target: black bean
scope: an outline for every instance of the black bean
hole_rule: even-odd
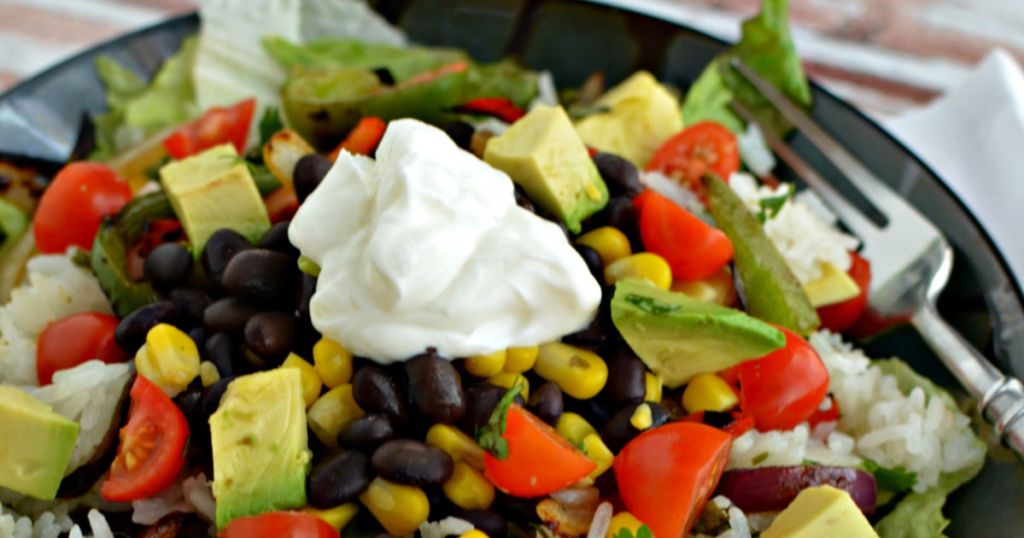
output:
[[[542,385],[530,395],[529,404],[529,410],[546,423],[554,425],[562,414],[564,406],[562,391],[556,383],[551,382],[547,382]]]
[[[464,392],[465,396],[466,408],[463,418],[460,422],[460,426],[463,430],[472,434],[477,429],[484,426],[487,422],[498,403],[508,389],[488,384],[478,384],[466,387]],[[514,402],[520,405],[526,405],[521,395],[516,395]]]
[[[280,312],[263,312],[250,318],[245,326],[244,332],[245,342],[248,349],[260,358],[272,361],[282,361],[291,350],[295,338],[296,326],[295,318],[291,314]]]
[[[462,121],[452,121],[441,125],[442,130],[454,141],[456,145],[465,150],[470,151],[472,138],[475,131],[474,127],[469,123]]]
[[[609,449],[616,453],[631,440],[643,431],[636,428],[631,424],[631,419],[638,406],[646,404],[650,408],[652,420],[651,428],[659,426],[665,423],[671,418],[667,409],[660,404],[649,402],[627,405],[613,415],[608,421],[601,433],[602,438]]]
[[[406,405],[398,384],[377,366],[368,365],[360,368],[356,371],[352,382],[354,399],[361,409],[370,414],[386,414],[400,421],[404,421],[407,417]]]
[[[412,404],[418,408],[420,412],[436,422],[449,424],[459,421],[465,413],[465,400],[460,376],[450,362],[433,353],[428,352],[406,361],[405,368],[409,383],[409,394]]]
[[[364,450],[372,451],[383,443],[392,439],[395,433],[393,424],[388,415],[377,414],[373,415],[366,415],[351,422],[342,430],[338,437],[338,441],[342,446]]]
[[[440,485],[450,478],[454,467],[451,457],[443,451],[419,441],[407,439],[387,441],[375,450],[371,459],[372,469],[383,478],[404,484],[423,486]]]
[[[604,267],[600,256],[597,251],[590,247],[577,244],[575,248],[585,262],[589,271],[599,283],[604,283]]]
[[[219,286],[224,271],[231,259],[239,252],[253,247],[250,241],[239,233],[231,229],[224,228],[216,231],[207,240],[200,257],[201,264],[208,278],[214,285]]]
[[[275,224],[264,234],[258,245],[259,248],[272,250],[284,253],[295,258],[299,256],[299,251],[290,241],[288,235],[288,227],[291,221],[283,221]]]
[[[201,404],[203,392],[202,390],[190,388],[176,396],[173,400],[191,424],[195,422],[195,418],[201,414],[202,408]]]
[[[646,371],[643,362],[624,349],[608,360],[608,380],[605,390],[610,401],[617,406],[635,403],[643,400],[646,390]]]
[[[297,312],[300,318],[306,320],[310,320],[309,307],[312,296],[316,290],[317,282],[317,277],[306,274],[302,274],[301,281],[298,291],[297,308]]]
[[[735,419],[731,414],[726,412],[706,411],[703,412],[702,423],[713,426],[720,429],[732,423]]]
[[[608,337],[610,332],[607,319],[603,316],[599,314],[584,328],[576,332],[563,337],[563,341],[570,344],[595,348],[601,346]]]
[[[218,300],[207,307],[203,314],[203,322],[207,329],[214,332],[228,331],[233,332],[239,332],[243,330],[248,320],[253,316],[263,311],[260,307],[238,298],[230,297]]]
[[[164,243],[151,251],[144,261],[144,271],[146,279],[157,289],[163,291],[173,288],[185,282],[191,273],[193,257],[189,250],[177,243]]]
[[[535,206],[533,204],[532,200],[528,197],[523,189],[516,184],[514,192],[515,200],[518,206],[532,213],[536,212]]]
[[[615,154],[601,152],[593,157],[594,163],[612,195],[624,195],[634,197],[645,189],[640,181],[637,167],[627,160]]]
[[[208,294],[201,290],[193,288],[178,288],[171,291],[168,295],[168,299],[174,302],[178,308],[183,319],[190,323],[198,324],[202,323],[204,312],[211,303],[211,300]]]
[[[367,457],[358,451],[341,451],[330,455],[313,467],[307,478],[307,495],[309,504],[317,508],[331,508],[353,500],[367,487],[372,479]]]
[[[319,154],[314,153],[301,157],[296,164],[293,173],[293,180],[297,198],[300,203],[304,201],[316,188],[333,165],[331,161],[325,157]]]
[[[373,69],[373,73],[375,74],[382,85],[389,86],[395,85],[396,81],[390,69],[386,67],[381,67]]]
[[[232,339],[230,335],[224,332],[218,332],[207,338],[204,348],[206,354],[206,358],[212,362],[216,367],[221,377],[228,377],[232,375],[240,364],[243,358],[240,346]]]
[[[126,316],[119,323],[115,330],[115,339],[119,346],[130,355],[134,354],[145,341],[146,335],[151,328],[160,323],[170,323],[176,320],[179,314],[177,306],[172,301],[160,301],[139,308]]]
[[[603,220],[606,225],[614,227],[621,231],[628,236],[635,230],[637,222],[637,212],[630,198],[623,196],[620,196],[611,198],[602,213]]]
[[[198,349],[203,349],[208,338],[210,334],[205,328],[206,327],[199,327],[195,327],[189,330],[188,333],[189,336],[193,341],[196,345]]]
[[[218,408],[222,398],[227,389],[229,384],[234,380],[234,377],[223,377],[209,386],[203,389],[201,404],[201,408],[203,416],[202,422],[206,422],[209,418]]]
[[[457,513],[456,517],[472,523],[475,527],[490,537],[506,536],[508,527],[505,518],[493,511],[489,510],[462,510]]]
[[[222,278],[222,285],[225,293],[263,304],[276,305],[287,302],[294,294],[299,274],[295,260],[286,254],[266,249],[249,249],[234,256],[225,269]]]

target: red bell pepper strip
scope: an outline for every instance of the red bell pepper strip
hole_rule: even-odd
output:
[[[229,107],[215,107],[210,109],[199,119],[179,127],[162,142],[169,155],[175,159],[182,159],[201,152],[211,147],[227,143],[232,143],[240,154],[244,152],[252,120],[255,112],[256,102],[255,98],[249,98]]]
[[[471,100],[459,106],[456,110],[463,112],[486,115],[495,117],[507,123],[513,123],[526,115],[526,111],[516,105],[510,99],[502,97],[485,97]]]
[[[343,141],[327,157],[334,162],[343,149],[349,153],[361,155],[372,155],[386,131],[387,123],[379,117],[369,116],[362,118]]]

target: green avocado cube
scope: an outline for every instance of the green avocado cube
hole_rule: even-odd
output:
[[[222,144],[182,160],[169,163],[160,169],[161,183],[191,243],[194,255],[198,257],[209,237],[215,232],[224,228],[231,228],[256,243],[270,227],[267,210],[246,164],[232,144]]]
[[[778,329],[741,311],[691,298],[685,295],[660,289],[643,280],[629,279],[617,282],[611,305],[612,321],[630,347],[653,372],[662,376],[665,386],[676,389],[697,374],[718,372],[747,360],[758,358],[785,346],[785,335]]]
[[[582,141],[563,107],[537,106],[501,135],[491,139],[486,146],[484,160],[492,166],[507,173],[515,183],[521,186],[532,201],[538,204],[541,209],[558,217],[572,233],[579,233],[583,220],[605,207],[609,196],[607,188]]]
[[[306,504],[305,482],[312,456],[308,446],[306,412],[300,370],[292,368],[280,368],[238,377],[228,385],[216,412],[209,419],[214,470],[213,493],[216,501],[216,525],[222,528],[236,518],[280,510],[298,509]]]
[[[73,452],[79,430],[78,424],[57,413],[48,405],[38,400],[20,389],[10,386],[0,386],[0,478],[0,486],[42,500],[54,500]]]

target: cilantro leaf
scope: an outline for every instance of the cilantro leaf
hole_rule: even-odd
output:
[[[760,209],[758,214],[758,218],[763,225],[768,220],[775,217],[781,210],[787,201],[795,195],[795,184],[789,183],[787,189],[784,193],[774,196],[763,198],[759,201]]]
[[[867,459],[864,463],[865,469],[874,475],[878,488],[897,493],[911,490],[916,483],[917,479],[917,472],[907,471],[903,466],[892,468],[883,467],[873,460]]]
[[[514,400],[525,388],[525,380],[519,376],[513,384],[505,393],[495,407],[486,425],[476,431],[476,440],[480,446],[500,460],[508,458],[508,445],[506,440],[502,437],[506,430],[507,413]]]

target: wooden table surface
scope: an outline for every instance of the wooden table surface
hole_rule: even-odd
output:
[[[791,0],[794,35],[810,76],[873,115],[884,118],[921,105],[958,82],[992,47],[1003,47],[1024,63],[1024,0]],[[0,90],[80,49],[125,32],[195,8],[196,0],[0,0]],[[739,21],[757,11],[761,0],[666,0],[694,26],[729,40],[737,37]]]

